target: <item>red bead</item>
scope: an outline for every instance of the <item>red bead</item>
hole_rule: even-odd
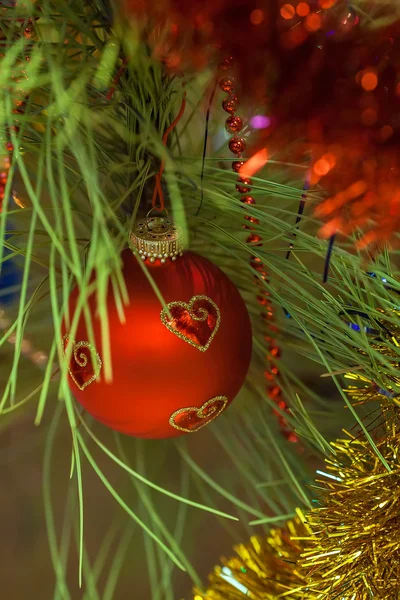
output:
[[[267,306],[269,304],[269,300],[268,299],[261,296],[257,296],[257,300],[259,304],[263,306]]]
[[[236,154],[240,154],[245,151],[246,145],[245,140],[242,138],[234,137],[230,139],[229,144],[229,148],[232,153]]]
[[[7,142],[6,147],[7,151],[12,152],[14,148],[13,144],[11,142]]]
[[[279,408],[283,411],[287,412],[288,410],[286,403],[282,400],[277,403],[278,408]]]
[[[253,263],[256,264],[262,264],[262,260],[258,257],[252,256],[250,262],[250,263],[253,267]]]
[[[247,214],[244,218],[250,222],[250,223],[259,225],[259,220],[256,218],[252,216],[248,215]]]
[[[0,182],[1,184],[5,184],[7,181],[8,173],[6,172],[1,172],[0,175]]]
[[[30,39],[32,37],[33,33],[33,31],[31,27],[27,27],[24,31],[24,36],[26,39]]]
[[[244,177],[239,177],[238,180],[238,182],[244,185],[251,186],[252,184],[252,180],[250,178]]]
[[[250,266],[256,271],[262,273],[266,273],[264,270],[264,265],[261,263],[257,263],[253,261],[250,261]]]
[[[271,382],[275,380],[275,376],[269,371],[265,371],[264,374],[264,376],[267,380]]]
[[[274,399],[278,398],[281,394],[281,388],[278,386],[270,386],[267,390],[268,397],[272,399]]]
[[[258,278],[257,276],[254,280],[255,283],[260,284],[260,279],[264,281],[269,281],[267,273],[264,271],[259,271],[258,274]]]
[[[238,184],[236,184],[236,191],[237,191],[242,194],[246,194],[250,192],[252,188]]]
[[[279,371],[278,367],[274,366],[272,366],[270,372],[271,370],[271,375],[272,373],[275,377],[279,376]]]
[[[231,115],[233,116],[228,117],[225,123],[225,127],[228,132],[233,133],[237,133],[241,131],[243,127],[243,123],[242,119],[238,116]]]
[[[281,356],[281,352],[279,348],[275,346],[270,349],[270,353],[273,358],[280,358]]]
[[[263,245],[258,242],[262,242],[262,237],[257,234],[251,234],[246,240],[247,243],[256,244],[262,246],[260,245]]]
[[[224,92],[228,92],[229,93],[234,91],[235,89],[235,82],[234,78],[230,77],[223,77],[219,82],[219,86]]]
[[[267,320],[269,321],[273,319],[274,317],[273,311],[269,310],[267,311],[261,315],[261,316],[263,320]]]
[[[232,56],[228,56],[219,64],[219,68],[222,70],[228,70],[233,67],[234,61]]]
[[[255,204],[255,201],[253,197],[248,195],[244,196],[239,200],[243,203],[248,205],[252,205]]]
[[[286,431],[285,436],[287,440],[288,441],[292,443],[297,443],[299,440],[298,436],[292,431],[291,432],[287,432]]]
[[[232,164],[232,169],[237,173],[239,172],[240,168],[244,165],[246,161],[240,160],[242,161],[233,161]]]
[[[222,105],[223,109],[227,112],[231,114],[232,114],[236,112],[239,106],[239,101],[237,96],[233,94],[231,94],[223,100]]]

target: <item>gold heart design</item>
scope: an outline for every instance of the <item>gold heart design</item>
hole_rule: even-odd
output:
[[[78,381],[71,367],[71,361],[68,367],[69,374],[76,385],[82,391],[98,377],[102,367],[102,360],[94,347],[88,341],[81,341],[77,342],[68,335],[67,333],[63,338],[63,342],[64,356],[66,356],[66,350],[68,343],[72,343],[72,355],[71,357],[81,370],[86,368],[88,365],[88,358],[87,354],[78,351],[83,348],[89,349],[92,359],[93,374],[86,380],[82,379],[82,384]],[[93,354],[96,358],[96,363],[93,367]]]
[[[188,433],[196,432],[220,415],[226,407],[228,403],[228,398],[225,396],[216,396],[203,404],[200,408],[192,407],[183,408],[176,411],[170,416],[169,423],[171,426],[180,431]]]
[[[181,339],[203,352],[207,351],[218,330],[221,320],[220,310],[214,301],[204,295],[198,295],[192,297],[188,303],[178,301],[169,303],[161,310],[161,321],[167,328],[171,332]],[[173,318],[168,318],[168,309]]]

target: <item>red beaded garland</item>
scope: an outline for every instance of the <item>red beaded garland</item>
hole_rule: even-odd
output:
[[[251,234],[246,240],[247,243],[252,244],[257,244],[261,246],[263,244],[259,244],[259,242],[262,242],[262,237],[257,234]]]
[[[241,118],[237,116],[231,115],[226,121],[225,126],[228,132],[233,133],[237,133],[241,131],[243,127],[243,122]]]
[[[228,70],[232,68],[234,64],[234,61],[232,56],[228,56],[219,64],[219,68],[222,70]]]
[[[234,172],[239,173],[239,172],[241,168],[245,163],[245,161],[241,160],[239,161],[233,161],[232,164],[232,168]]]
[[[225,92],[229,93],[234,91],[235,89],[235,81],[233,78],[229,77],[224,77],[220,80],[219,84],[220,88]]]
[[[234,154],[240,154],[245,151],[246,145],[245,140],[242,138],[234,137],[230,139],[229,143],[229,147],[230,151]]]
[[[238,109],[239,103],[238,99],[236,95],[231,94],[226,98],[222,101],[222,106],[225,111],[229,113],[233,113]]]
[[[243,185],[236,184],[236,191],[237,191],[242,194],[246,194],[251,191],[251,188],[247,186]]]
[[[239,200],[243,203],[249,205],[255,204],[255,201],[253,197],[248,195],[244,196]]]
[[[270,336],[265,336],[265,340],[269,347],[269,354],[265,357],[270,365],[269,370],[264,372],[265,379],[272,384],[266,390],[269,397],[276,403],[278,409],[273,411],[277,417],[282,433],[289,442],[298,442],[297,436],[291,429],[282,413],[290,414],[290,409],[282,398],[282,390],[275,380],[279,375],[279,370],[272,361],[280,357],[280,349],[276,344],[276,340]],[[270,333],[278,332],[278,328],[273,324],[274,314],[270,299],[270,293],[263,288],[262,281],[268,281],[268,275],[260,258],[252,256],[250,260],[250,264],[257,274],[254,283],[261,289],[257,298],[258,303],[264,308],[262,319],[268,322],[268,329]],[[222,101],[222,108],[230,115],[226,121],[225,126],[230,133],[239,133],[243,127],[243,122],[241,118],[234,114],[239,105],[238,97],[232,93],[235,88],[234,79],[228,76],[224,76],[219,83],[221,89],[230,94]],[[236,191],[244,195],[240,198],[240,202],[246,205],[255,205],[255,199],[250,195],[252,183],[251,179],[247,177],[239,177],[236,186]],[[240,156],[246,148],[245,139],[234,136],[229,142],[229,148],[232,153]],[[246,240],[248,244],[262,246],[262,237],[256,233],[251,233]],[[232,162],[232,170],[236,173],[240,174],[241,167],[245,164],[245,160],[237,160]],[[220,66],[220,70],[227,71],[233,66],[232,57],[228,57]],[[251,215],[245,215],[245,220],[253,225],[259,225],[259,220]],[[243,228],[249,230],[255,230],[251,225],[244,224]]]

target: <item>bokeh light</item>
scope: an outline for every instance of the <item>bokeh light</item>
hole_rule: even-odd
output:
[[[267,116],[263,115],[254,115],[250,120],[250,126],[255,129],[263,129],[269,127],[271,123],[271,119]]]
[[[250,22],[255,25],[259,25],[260,24],[264,21],[265,17],[264,12],[259,9],[255,9],[251,12],[250,17]]]
[[[318,0],[318,3],[321,8],[326,9],[333,7],[336,2],[336,0]]]
[[[241,177],[249,178],[257,172],[267,163],[268,159],[268,152],[266,148],[259,151],[255,154],[243,164],[240,168],[239,172]]]
[[[306,28],[309,32],[313,32],[318,31],[321,27],[321,17],[316,13],[310,13],[306,18],[305,22],[305,26]]]
[[[377,117],[377,111],[372,108],[368,108],[362,112],[362,121],[365,125],[370,126],[371,126],[376,123]]]
[[[310,7],[308,3],[304,2],[301,2],[297,5],[296,10],[297,14],[302,17],[306,17],[310,12]]]
[[[377,87],[378,83],[378,76],[375,70],[369,69],[363,72],[361,76],[361,85],[365,91],[371,91],[373,90]]]
[[[384,141],[388,140],[392,136],[394,132],[392,127],[388,125],[386,125],[381,128],[380,134],[382,141]]]
[[[295,8],[290,4],[287,4],[283,5],[280,11],[281,16],[285,19],[288,20],[292,19],[295,15]]]

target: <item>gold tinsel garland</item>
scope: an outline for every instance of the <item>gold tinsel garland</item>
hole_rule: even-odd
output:
[[[331,445],[337,454],[326,461],[328,480],[316,482],[323,488],[320,499],[321,507],[310,512],[307,516],[307,522],[314,534],[304,541],[305,549],[302,555],[302,567],[309,573],[309,588],[319,592],[318,598],[330,599],[367,600],[373,599],[392,600],[400,598],[400,429],[397,421],[393,421],[390,414],[384,414],[387,419],[383,436],[375,441],[376,450],[365,437],[356,437],[349,435],[348,439],[340,440]],[[317,575],[319,581],[313,581]]]
[[[247,544],[241,544],[234,547],[237,556],[222,560],[223,567],[217,566],[209,577],[209,587],[205,593],[196,590],[194,600],[242,600],[247,597],[256,600],[272,600],[282,597],[299,600],[313,600],[319,598],[315,593],[305,591],[307,581],[304,571],[297,564],[303,549],[301,538],[311,536],[311,530],[305,522],[304,515],[298,510],[298,515],[293,519],[287,522],[284,527],[271,529],[267,536],[252,536]]]
[[[282,528],[272,530],[267,537],[252,537],[248,543],[235,547],[236,557],[221,561],[225,567],[216,567],[210,577],[210,585],[205,594],[196,591],[196,600],[242,600],[247,597],[256,600],[271,600],[283,598],[307,600],[398,600],[400,596],[400,425],[397,416],[385,410],[382,414],[385,424],[375,440],[375,448],[363,434],[356,437],[351,435],[332,444],[334,454],[326,462],[325,479],[317,481],[319,507],[309,512],[304,520],[301,514]]]
[[[347,373],[345,376],[346,379],[355,383],[357,385],[349,385],[344,391],[348,394],[354,405],[361,405],[370,402],[391,403],[400,406],[400,395],[395,392],[391,386],[387,386],[385,390],[365,376],[357,373]]]

